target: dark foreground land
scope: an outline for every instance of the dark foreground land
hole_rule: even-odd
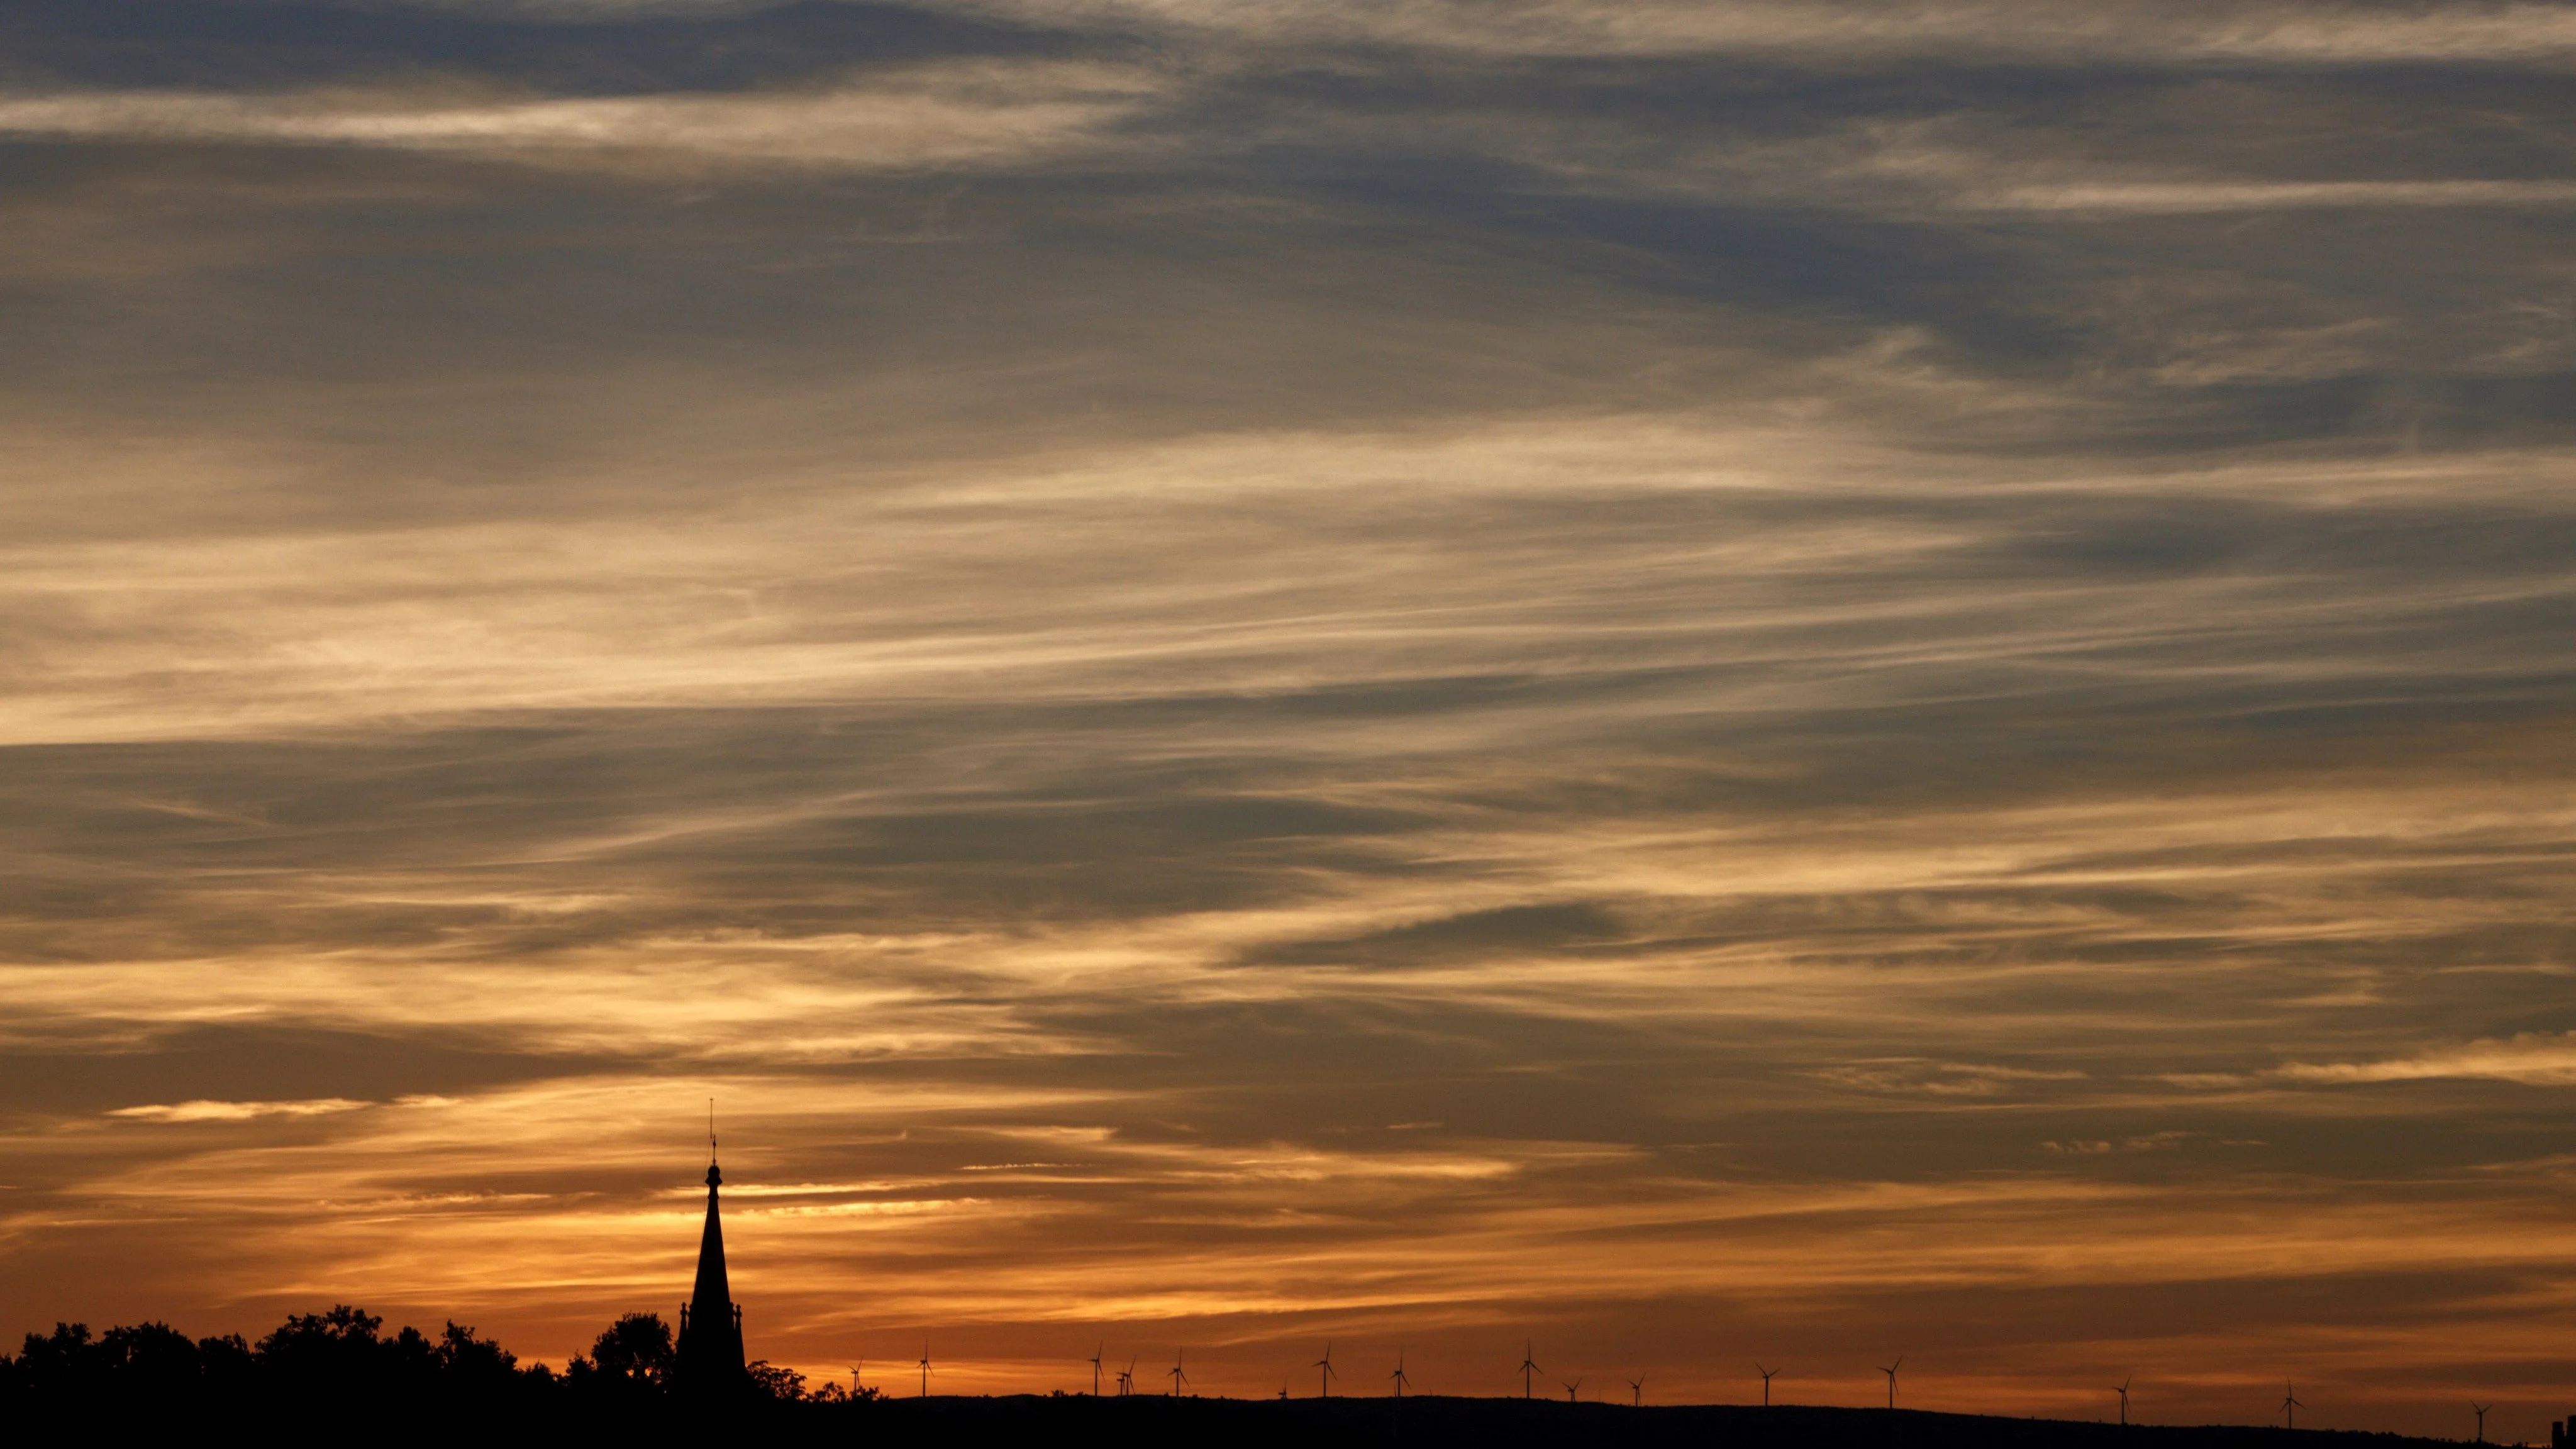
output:
[[[120,1326],[97,1336],[78,1323],[27,1336],[20,1355],[0,1354],[0,1449],[19,1443],[343,1442],[373,1445],[818,1445],[937,1449],[1096,1445],[1127,1449],[1275,1449],[1320,1445],[1434,1449],[1969,1449],[2393,1449],[2449,1443],[2390,1435],[2241,1426],[2164,1427],[1825,1407],[1653,1406],[1443,1397],[1254,1400],[1136,1395],[887,1398],[830,1384],[809,1391],[798,1374],[757,1362],[715,1387],[690,1380],[666,1324],[650,1313],[623,1316],[562,1371],[521,1363],[497,1343],[451,1322],[435,1335],[408,1328],[386,1335],[378,1318],[342,1304],[324,1313],[294,1315],[255,1344],[235,1335],[193,1339],[161,1323]]]
[[[123,1442],[335,1437],[373,1444],[648,1444],[884,1446],[888,1449],[1046,1449],[1050,1446],[1115,1446],[1120,1449],[1293,1449],[1299,1446],[1384,1446],[1388,1449],[1868,1449],[2409,1449],[2454,1443],[2388,1434],[2233,1426],[2152,1426],[1826,1407],[1649,1406],[1434,1397],[1279,1401],[1149,1397],[1018,1396],[786,1403],[758,1400],[722,1407],[551,1404],[498,1413],[450,1406],[385,1414],[382,1406],[344,1400],[327,1406],[270,1400],[206,1404],[176,1415],[141,1406],[95,1406],[84,1412],[18,1418],[8,1427],[56,1442]]]
[[[2392,1449],[2448,1443],[2395,1435],[2235,1426],[2167,1427],[1826,1407],[1650,1406],[1440,1397],[1256,1400],[1141,1397],[1123,1399],[1013,1397],[902,1399],[850,1406],[871,1439],[906,1445],[1040,1445],[1069,1442],[1153,1446],[1211,1445],[1243,1449],[1325,1444],[1474,1449],[1569,1446],[1578,1449],[1929,1449],[2238,1449]]]

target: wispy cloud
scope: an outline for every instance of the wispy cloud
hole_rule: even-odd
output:
[[[1729,3],[1612,3],[1608,0],[1516,0],[1503,4],[1462,4],[1455,0],[1404,0],[1395,4],[1281,5],[1252,0],[1200,5],[1179,0],[1084,0],[1045,8],[1051,18],[1212,31],[1268,41],[1359,43],[1513,55],[1660,56],[1762,53],[1876,58],[1942,54],[2072,61],[2103,59],[2198,61],[2235,59],[2314,64],[2365,64],[2407,60],[2565,63],[2576,56],[2576,27],[2562,7],[2538,4],[2403,9],[2343,4],[2245,6],[2108,4],[2075,9],[2020,1],[1910,5]],[[1038,12],[1007,0],[971,0],[954,8],[1032,17]]]
[[[2418,181],[2227,182],[2112,182],[2018,187],[1995,193],[1969,193],[1958,204],[1973,209],[2118,213],[2133,212],[2177,214],[2319,208],[2561,206],[2576,202],[2576,181],[2424,180]]]
[[[477,1327],[552,1359],[686,1284],[708,1096],[720,1099],[737,1271],[762,1355],[821,1371],[932,1337],[954,1388],[1072,1388],[1081,1356],[1188,1345],[1211,1390],[1273,1392],[1288,1339],[1405,1347],[1428,1388],[1507,1389],[1495,1328],[1715,1397],[1750,1342],[1797,1356],[1821,1400],[1875,1391],[1852,1327],[1938,1349],[1945,1405],[2098,1416],[2102,1363],[2156,1362],[2175,1416],[2240,1417],[2247,1361],[2317,1379],[2361,1426],[2433,1430],[2421,1383],[2489,1386],[2576,1312],[2565,993],[2576,612],[2566,13],[2532,7],[478,4],[241,10],[136,0],[194,40],[62,5],[11,20],[0,236],[0,1138],[0,1232],[25,1314],[251,1331],[322,1301]]]
[[[140,1105],[110,1110],[106,1115],[114,1119],[160,1123],[241,1122],[270,1117],[298,1118],[324,1116],[360,1110],[372,1104],[343,1097],[297,1101],[229,1101],[197,1100],[173,1104]]]
[[[326,90],[268,95],[142,91],[0,95],[0,133],[30,140],[338,147],[439,153],[542,165],[631,164],[687,168],[739,165],[887,172],[931,171],[1055,161],[1101,144],[1112,127],[1165,87],[1150,71],[1088,62],[1007,62],[978,60],[875,70],[828,88],[734,94],[674,94],[565,98]]]
[[[1918,1094],[1935,1097],[1994,1097],[2043,1083],[2060,1083],[2084,1079],[2083,1071],[2023,1068],[1989,1064],[1945,1062],[1915,1062],[1902,1060],[1846,1064],[1817,1071],[1819,1079],[1838,1085],[1891,1094]]]
[[[2369,1061],[2316,1063],[2296,1061],[2274,1069],[2269,1075],[2285,1081],[2326,1084],[2360,1084],[2457,1079],[2487,1079],[2537,1086],[2576,1086],[2576,1033],[2522,1033],[2509,1038],[2474,1041],[2403,1057]]]

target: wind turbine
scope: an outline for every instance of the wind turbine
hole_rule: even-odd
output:
[[[1574,1381],[1561,1381],[1569,1394],[1569,1402],[1579,1402],[1579,1386],[1582,1381],[1582,1376],[1578,1376]]]
[[[2127,1423],[2127,1412],[2129,1404],[2129,1387],[2134,1378],[2133,1374],[2124,1379],[2124,1383],[2113,1390],[2119,1397],[2119,1423],[2124,1427]]]
[[[932,1371],[931,1361],[925,1341],[921,1358],[917,1366],[921,1373],[921,1382],[920,1397],[927,1399],[927,1378]]]
[[[1118,1389],[1118,1396],[1125,1397],[1133,1393],[1133,1371],[1137,1358],[1132,1354],[1130,1362],[1125,1369],[1117,1372],[1115,1376]]]
[[[1092,1396],[1096,1398],[1100,1396],[1100,1381],[1102,1370],[1102,1355],[1105,1350],[1105,1340],[1096,1349],[1094,1354],[1088,1361],[1093,1369],[1092,1388]]]
[[[1643,1378],[1628,1381],[1632,1389],[1632,1407],[1641,1406],[1642,1396],[1642,1388]]]
[[[1329,1384],[1336,1372],[1331,1360],[1331,1344],[1329,1340],[1323,1357],[1310,1367],[1318,1367],[1321,1371],[1319,1376],[1321,1384],[1319,1396],[1329,1398]]]
[[[1525,1401],[1532,1397],[1531,1390],[1533,1375],[1543,1371],[1534,1361],[1532,1356],[1533,1346],[1525,1340],[1525,1358],[1519,1369],[1524,1375],[1524,1395]]]
[[[1409,1384],[1409,1378],[1404,1366],[1404,1355],[1400,1349],[1398,1365],[1389,1376],[1395,1387],[1395,1397],[1400,1400],[1403,1396],[1404,1390]]]
[[[862,1359],[849,1367],[852,1374],[852,1397],[856,1398],[860,1390],[860,1379],[864,1360]]]
[[[1771,1380],[1781,1370],[1766,1369],[1756,1361],[1754,1365],[1763,1382],[1763,1407],[1769,1407],[1771,1402]]]
[[[2480,1405],[2473,1403],[2471,1406],[2476,1417],[2477,1430],[2475,1442],[2479,1444],[2485,1444],[2483,1429],[2484,1416],[2492,1406]]]
[[[1166,1374],[1174,1381],[1170,1396],[1176,1399],[1180,1389],[1189,1382],[1183,1366],[1183,1350],[1176,1349],[1176,1359],[1174,1367]]]
[[[1902,1362],[1902,1355],[1899,1355],[1895,1362],[1888,1366],[1881,1367],[1879,1371],[1887,1377],[1888,1400],[1887,1407],[1892,1410],[1894,1406],[1897,1372]]]
[[[2285,1414],[2286,1427],[2295,1430],[2295,1408],[2306,1406],[2295,1398],[2294,1388],[2290,1380],[2285,1378],[2285,1397],[2281,1406]]]

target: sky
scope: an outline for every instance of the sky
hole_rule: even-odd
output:
[[[1308,1393],[1328,1342],[1349,1392],[1518,1393],[1525,1344],[1553,1392],[1672,1401],[1785,1401],[1874,1404],[1897,1354],[1906,1406],[2108,1419],[2124,1377],[2141,1420],[2263,1422],[2294,1379],[2306,1424],[2466,1435],[2530,1439],[2576,1406],[2576,7],[2534,4],[1743,3],[1585,0],[0,0],[0,1212],[0,1333],[156,1318],[208,1335],[343,1301],[427,1326],[454,1318],[558,1366],[622,1311],[675,1313],[690,1280],[712,1097],[750,1353],[809,1372],[957,1393],[1088,1388],[1094,1351],[1152,1388],[1180,1353],[1199,1393]]]

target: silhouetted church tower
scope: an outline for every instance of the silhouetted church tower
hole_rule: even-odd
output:
[[[720,1171],[715,1160],[715,1143],[711,1115],[710,1163],[705,1180],[708,1189],[707,1208],[691,1301],[682,1308],[676,1352],[677,1385],[685,1394],[710,1396],[728,1394],[747,1383],[739,1306],[731,1300],[724,1252],[719,1207]]]

